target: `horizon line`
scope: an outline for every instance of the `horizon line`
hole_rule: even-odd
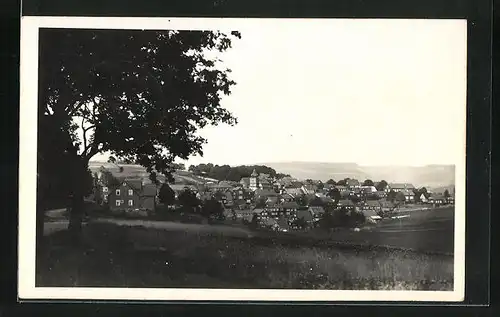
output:
[[[211,164],[220,166],[227,165],[232,167],[241,166],[252,166],[256,165],[277,164],[333,164],[348,164],[362,166],[392,167],[418,167],[441,166],[451,166],[455,167],[457,164],[447,163],[438,163],[416,164],[407,164],[403,163],[399,164],[362,164],[355,162],[337,162],[329,161],[331,162],[319,161],[302,161],[292,160],[290,161],[269,161],[265,162],[245,163],[236,164],[218,163],[208,163],[188,164],[184,164],[188,166],[204,164]],[[99,159],[95,160],[90,159],[89,162],[100,163],[109,163],[108,161]],[[121,164],[124,165],[141,165],[139,164]]]

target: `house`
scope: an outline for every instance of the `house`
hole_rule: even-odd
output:
[[[443,205],[447,203],[447,201],[443,194],[432,194],[429,198],[429,203],[435,205],[433,206],[438,206]]]
[[[415,195],[413,191],[405,189],[405,190],[400,191],[405,197],[405,202],[407,203],[411,203],[415,202]]]
[[[355,204],[349,199],[342,199],[338,201],[337,207],[338,209],[342,208],[346,208],[349,211],[354,211],[356,208]]]
[[[318,222],[322,217],[325,212],[324,208],[320,206],[310,206],[309,208],[308,206],[308,210],[311,214],[313,219],[313,222]]]
[[[285,190],[285,194],[286,193],[293,196],[294,197],[299,197],[305,195],[305,192],[300,188],[286,188]]]
[[[361,210],[364,211],[376,211],[374,212],[378,214],[382,211],[382,207],[381,203],[377,200],[368,200],[361,206]]]
[[[361,195],[365,197],[375,196],[377,192],[377,188],[376,190],[375,186],[362,186],[360,187],[361,193]]]
[[[383,199],[387,197],[387,192],[385,191],[378,191],[377,190],[376,195],[379,199]]]
[[[115,211],[120,210],[138,210],[138,209],[154,211],[156,206],[157,187],[153,184],[149,184],[143,185],[141,180],[124,180],[119,186],[108,189],[108,202],[110,209]]]
[[[314,184],[305,184],[302,188],[304,192],[309,193],[307,194],[311,194],[315,193],[318,187]]]
[[[428,201],[428,200],[427,196],[423,193],[422,193],[419,198],[422,203],[427,203]]]
[[[263,197],[267,198],[270,197],[278,197],[279,195],[279,194],[271,190],[267,189],[256,189],[254,193],[254,198],[257,200]]]
[[[241,178],[240,182],[239,182],[242,186],[243,188],[248,189],[249,189],[250,185],[250,177],[245,177]]]
[[[447,197],[447,203],[450,204],[454,204],[455,202],[455,197],[453,195],[449,195],[451,196]]]
[[[385,189],[386,192],[390,192],[392,190],[395,192],[399,192],[405,190],[407,190],[413,192],[413,191],[415,188],[412,184],[406,183],[391,183],[387,185]]]
[[[282,203],[287,202],[291,202],[295,201],[295,197],[292,195],[288,193],[283,193],[279,195],[280,199],[281,204]]]
[[[282,210],[286,213],[287,212],[294,213],[301,207],[295,202],[286,202],[280,205],[280,206]]]

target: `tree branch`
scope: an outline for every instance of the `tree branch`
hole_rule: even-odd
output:
[[[84,127],[85,119],[82,115],[82,120],[81,125],[83,138],[84,148],[83,153],[86,153],[87,149],[87,144],[86,131]]]

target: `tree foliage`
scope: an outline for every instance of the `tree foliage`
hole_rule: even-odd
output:
[[[200,175],[211,178],[219,180],[240,181],[244,177],[248,177],[252,174],[253,170],[260,174],[267,174],[273,178],[278,176],[282,178],[290,175],[285,174],[279,174],[273,169],[269,167],[261,165],[257,165],[247,166],[245,165],[232,167],[228,165],[215,165],[211,163],[206,164],[191,165],[188,170],[192,172],[196,175]]]
[[[341,198],[341,194],[338,188],[334,188],[330,189],[327,195],[329,197],[333,199],[333,200],[338,202]]]
[[[178,195],[178,200],[180,204],[185,210],[190,211],[194,211],[200,206],[200,202],[195,193],[188,188],[186,188]]]
[[[336,185],[342,186],[346,186],[347,184],[347,180],[348,182],[349,178],[344,178],[346,179],[339,180]]]
[[[202,210],[202,215],[208,218],[214,218],[218,219],[222,218],[224,210],[224,209],[221,203],[216,199],[212,198],[207,200],[203,203]]]
[[[449,198],[451,196],[448,189],[447,188],[444,192],[444,196],[445,198]]]
[[[377,184],[376,189],[379,191],[384,191],[387,187],[388,183],[384,180],[382,180]]]
[[[391,189],[388,193],[387,196],[387,200],[392,201],[390,202],[394,202],[396,198],[396,193],[395,191]]]
[[[170,205],[174,203],[175,201],[175,193],[170,186],[166,183],[165,183],[160,187],[159,196],[159,202],[165,205]]]
[[[362,185],[365,186],[374,186],[374,182],[370,179],[366,179],[363,183]]]
[[[336,185],[337,184],[333,179],[329,179],[326,183],[332,185]]]

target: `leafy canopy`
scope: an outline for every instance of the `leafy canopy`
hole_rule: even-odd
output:
[[[229,78],[230,70],[223,67],[220,60],[206,52],[211,51],[223,52],[231,47],[232,40],[241,36],[237,31],[227,35],[219,32],[203,31],[159,31],[46,29],[40,31],[40,121],[45,121],[44,126],[62,127],[71,133],[73,145],[80,148],[79,157],[84,166],[95,154],[109,151],[117,160],[142,164],[150,172],[154,170],[167,175],[171,168],[171,164],[176,157],[187,159],[190,154],[202,154],[202,145],[207,141],[194,132],[207,125],[216,125],[220,123],[236,124],[236,119],[220,105],[222,96],[231,94],[231,87],[236,83]],[[79,136],[76,131],[76,127],[81,128]]]

